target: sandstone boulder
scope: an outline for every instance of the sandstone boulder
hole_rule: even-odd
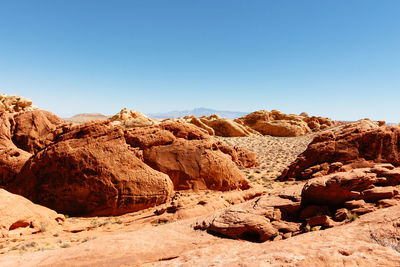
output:
[[[390,199],[395,196],[399,194],[397,187],[387,186],[385,187],[374,187],[367,189],[362,192],[361,198],[366,201],[369,202],[376,202],[383,199]]]
[[[337,206],[342,204],[347,201],[357,199],[361,197],[363,191],[368,189],[375,183],[379,182],[379,180],[374,173],[369,173],[363,169],[357,169],[350,172],[341,172],[309,180],[304,186],[302,192],[302,203]]]
[[[39,152],[28,161],[18,175],[14,183],[9,187],[11,191],[24,196],[35,202],[60,212],[72,215],[116,215],[135,211],[163,203],[171,196],[173,188],[172,184],[168,176],[152,169],[136,157],[136,153],[125,141],[123,132],[120,128],[112,126],[107,122],[88,123],[76,126],[64,127],[59,135],[55,137],[55,142]]]
[[[171,144],[160,146],[154,146],[143,151],[144,161],[151,167],[168,175],[174,183],[175,190],[197,189],[228,190],[239,188],[244,189],[248,187],[247,181],[229,156],[218,150],[213,150],[211,143],[200,140],[193,140],[177,139]]]
[[[390,163],[396,166],[400,166],[400,155],[398,147],[400,147],[400,127],[392,126],[385,126],[374,128],[367,126],[367,129],[361,127],[355,126],[353,127],[347,127],[337,132],[329,132],[323,133],[314,138],[308,147],[282,174],[280,178],[282,181],[289,178],[304,179],[308,179],[319,172],[323,175],[342,170],[346,171],[352,168],[372,166],[376,163]],[[347,168],[336,165],[331,166],[333,163],[338,164],[348,164]],[[396,175],[392,178],[397,180]]]
[[[242,168],[247,168],[254,167],[258,166],[255,153],[249,150],[242,148],[229,146],[219,141],[212,144],[213,148],[213,149],[217,149],[226,154],[230,155],[232,161],[238,166]]]
[[[13,114],[3,114],[0,118],[0,188],[5,186],[14,179],[26,162],[31,156],[31,154],[21,149],[17,148],[11,140],[12,136],[12,127],[14,123],[13,118]]]
[[[333,226],[333,222],[329,216],[325,215],[321,215],[312,217],[306,219],[308,225],[313,226],[320,226],[331,227]]]
[[[207,230],[209,233],[237,239],[242,239],[257,242],[263,242],[269,240],[275,240],[275,238],[282,238],[283,234],[287,238],[294,234],[301,232],[301,222],[296,221],[295,215],[300,207],[300,202],[291,200],[285,197],[295,192],[297,196],[299,187],[295,186],[291,192],[287,195],[280,197],[275,194],[271,195],[265,195],[244,203],[229,207],[223,210],[214,213],[204,219],[197,222],[193,228],[198,229]]]
[[[242,125],[231,120],[226,118],[221,118],[215,114],[207,117],[206,116],[199,118],[193,118],[189,121],[192,123],[209,131],[209,127],[213,130],[214,134],[218,136],[229,137],[240,137],[254,135],[259,133],[246,126]],[[205,125],[208,127],[201,127]],[[201,123],[197,122],[200,121]]]
[[[263,216],[232,210],[227,210],[221,213],[220,213],[209,219],[210,221],[208,222],[206,227],[208,232],[217,234],[236,239],[242,239],[257,242],[264,242],[278,235],[278,231],[271,223],[269,219]]]
[[[9,237],[17,237],[23,234],[28,234],[47,231],[59,231],[60,225],[64,220],[64,215],[58,214],[54,211],[42,206],[34,204],[21,196],[10,193],[0,188],[0,238]]]
[[[378,122],[372,121],[369,119],[363,119],[356,121],[356,122],[344,125],[343,129],[354,129],[369,130],[378,128],[381,126]]]
[[[12,140],[15,145],[19,148],[30,153],[34,153],[42,149],[46,146],[52,143],[52,141],[54,138],[53,133],[57,126],[63,125],[63,120],[52,113],[47,111],[39,110],[35,110],[33,111],[21,112],[15,115],[13,119],[14,120],[13,124]]]
[[[211,138],[205,131],[203,131],[197,127],[188,123],[167,120],[160,123],[159,127],[165,130],[167,130],[171,132],[176,138],[182,138],[188,140],[207,140]]]
[[[155,146],[159,146],[163,145],[172,144],[176,139],[173,133],[158,126],[152,126],[150,127],[139,127],[125,130],[125,138],[127,143],[133,147],[137,147],[142,150]]]
[[[309,117],[309,114],[306,112],[302,112],[298,115],[304,117]]]
[[[125,108],[124,108],[110,119],[111,120],[113,125],[120,125],[126,128],[139,127],[154,125],[156,121],[154,121],[138,111],[130,110],[130,111]]]
[[[242,148],[229,146],[220,141],[215,142],[207,135],[189,124],[174,122],[164,122],[155,126],[135,128],[125,130],[125,137],[128,144],[141,150],[145,150],[154,146],[172,145],[177,138],[181,138],[187,140],[204,140],[204,145],[213,150],[219,150],[225,154],[228,154],[233,162],[239,167],[246,168],[257,166],[256,156],[255,153]]]
[[[293,114],[285,114],[275,110],[269,112],[266,110],[261,110],[249,114],[235,120],[238,123],[251,128],[265,135],[282,136],[290,137],[291,136],[299,136],[307,134],[313,131],[319,131],[332,126],[333,124],[331,120],[326,118],[314,116],[310,117],[306,114],[297,115]]]
[[[307,124],[302,121],[290,120],[277,120],[275,121],[259,123],[255,129],[265,135],[279,136],[286,137],[290,137],[301,136],[310,133],[311,131]]]
[[[31,153],[34,153],[52,142],[53,137],[53,132],[62,122],[62,120],[50,112],[35,109],[31,111],[9,112],[0,116],[0,186],[6,187],[14,179],[26,162],[32,155]],[[21,104],[19,107],[23,107]]]
[[[214,136],[215,134],[215,132],[213,128],[204,123],[198,118],[194,116],[190,116],[183,118],[185,119],[192,124],[195,125],[200,128],[205,130],[208,134]]]
[[[36,107],[32,105],[32,101],[28,98],[22,97],[16,95],[12,95],[0,94],[0,115],[2,114],[1,110],[3,110],[3,112],[9,113],[13,113],[23,111],[31,111],[37,109]]]
[[[6,189],[8,185],[13,182],[16,176],[21,170],[25,164],[32,155],[29,153],[16,147],[12,143],[8,146],[0,146],[0,187],[5,187]]]
[[[346,208],[342,208],[338,209],[335,213],[334,218],[336,221],[343,221],[348,218],[349,212]]]

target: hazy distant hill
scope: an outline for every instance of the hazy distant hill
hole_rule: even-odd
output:
[[[77,114],[70,118],[64,118],[63,120],[66,122],[81,123],[93,120],[104,120],[110,117],[104,115],[100,113],[83,113],[81,114]]]
[[[245,115],[249,113],[245,112],[225,111],[224,111],[205,108],[196,108],[192,110],[178,111],[174,111],[163,113],[159,113],[145,114],[148,116],[154,118],[172,118],[183,117],[189,115],[193,115],[197,117],[204,116],[208,116],[214,114],[216,114],[220,116],[225,118],[234,119]]]

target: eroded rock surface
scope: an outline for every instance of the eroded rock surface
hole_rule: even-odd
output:
[[[238,166],[243,167],[248,167],[256,164],[254,153],[243,149],[229,147],[221,142],[217,142],[193,125],[189,124],[170,121],[167,121],[155,126],[139,128],[125,131],[126,140],[132,147],[136,147],[142,152],[144,162],[153,168],[167,174],[172,180],[174,184],[175,190],[201,189],[224,190],[222,191],[240,188],[244,189],[248,187],[247,182],[243,174],[239,171]]]
[[[400,166],[400,156],[399,152],[400,144],[400,127],[394,126],[388,126],[374,127],[373,124],[362,123],[360,127],[359,123],[352,126],[348,126],[337,132],[332,131],[320,134],[319,136],[315,137],[308,147],[282,174],[280,178],[282,180],[293,178],[300,180],[320,176],[339,171],[347,171],[355,168],[366,167],[370,167],[377,163],[390,163],[396,166]]]
[[[193,124],[207,131],[211,135],[221,136],[226,137],[240,137],[254,135],[259,135],[259,133],[248,127],[226,118],[222,118],[215,114],[210,116],[204,116],[199,118],[192,116],[188,116],[183,118],[188,122]]]
[[[58,214],[54,211],[39,205],[34,204],[21,196],[10,193],[3,189],[0,189],[0,237],[17,237],[21,235],[47,231],[54,231],[56,232],[61,230],[61,225],[64,220],[64,215]]]
[[[195,225],[195,229],[201,229],[206,230],[210,233],[237,239],[244,239],[257,242],[263,242],[269,240],[277,240],[312,231],[334,227],[355,220],[357,216],[375,211],[379,208],[398,205],[400,187],[398,182],[395,186],[394,181],[390,176],[398,172],[400,168],[395,168],[389,164],[378,164],[371,168],[365,168],[355,169],[348,172],[340,172],[312,179],[306,183],[291,186],[283,190],[272,191],[269,195],[262,196],[251,201],[231,207],[213,214],[204,220],[200,221]],[[384,174],[388,172],[389,176],[385,178]]]
[[[125,142],[123,130],[112,126],[107,122],[101,122],[63,128],[61,133],[56,136],[55,142],[33,156],[18,175],[15,182],[9,187],[11,191],[23,195],[35,202],[63,213],[75,215],[115,215],[135,211],[163,203],[171,196],[173,188],[168,176],[149,167],[136,157],[136,152]]]
[[[265,135],[282,136],[286,137],[293,136],[291,137],[304,135],[308,133],[324,130],[333,125],[332,121],[330,119],[321,117],[309,117],[291,114],[284,114],[276,110],[269,112],[265,110],[261,110],[249,114],[243,117],[236,119],[235,122],[251,128]]]
[[[36,110],[19,113],[14,116],[13,120],[12,137],[12,141],[17,147],[30,153],[34,153],[42,149],[53,142],[54,137],[53,133],[56,128],[62,124],[63,124],[63,120],[52,113],[47,111],[39,110]]]
[[[124,108],[120,112],[116,114],[110,119],[113,123],[115,125],[120,125],[127,128],[138,127],[149,126],[155,124],[155,121],[154,121],[143,114],[141,112]]]
[[[167,174],[173,181],[176,190],[198,189],[227,190],[242,188],[244,189],[248,187],[245,177],[234,163],[229,156],[217,150],[213,151],[211,145],[202,141],[197,141],[177,140],[169,145],[157,146],[144,150],[143,156],[146,163],[153,168]]]
[[[31,111],[36,109],[38,108],[33,105],[32,106],[32,101],[30,99],[23,97],[15,95],[12,95],[0,94],[0,115],[5,112],[8,113],[13,113],[23,111]]]

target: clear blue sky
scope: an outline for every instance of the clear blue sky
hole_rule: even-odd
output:
[[[238,111],[252,111],[260,109],[278,109],[286,113],[298,113],[305,111],[312,114],[351,120],[365,117],[396,122],[400,120],[400,0],[337,0],[333,1],[261,0],[158,0],[125,1],[81,0],[26,0],[0,0],[0,92],[30,97],[37,106],[63,116],[86,112],[113,114],[126,107],[147,113],[189,109],[200,107]]]

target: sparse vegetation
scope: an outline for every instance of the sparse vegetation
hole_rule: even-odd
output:
[[[97,220],[93,220],[90,222],[90,226],[93,228],[95,228],[99,227],[99,222]]]
[[[154,226],[155,225],[156,226],[168,223],[168,220],[162,219],[158,219],[152,222]]]
[[[112,223],[115,224],[122,224],[123,223],[121,219],[116,217],[115,217]]]
[[[71,247],[71,244],[67,242],[63,243],[59,246],[62,248],[67,248]]]
[[[36,247],[37,245],[37,243],[33,241],[28,243],[24,246],[29,247]]]
[[[355,213],[349,212],[348,214],[348,218],[350,222],[355,221],[358,217],[357,213]]]
[[[397,227],[393,227],[393,228],[386,231],[384,230],[377,231],[373,232],[371,230],[370,235],[370,239],[374,242],[382,246],[391,248],[400,253],[400,232],[398,228]]]

